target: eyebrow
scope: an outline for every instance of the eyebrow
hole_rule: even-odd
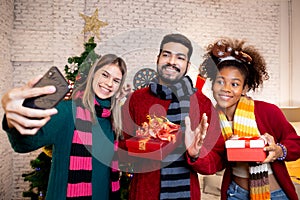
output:
[[[238,78],[229,79],[232,81],[233,80],[234,81],[238,81],[242,82],[242,80]],[[216,80],[217,79],[219,78],[224,80],[226,79],[222,76],[216,76]]]
[[[110,73],[106,70],[104,70],[102,71],[110,75],[111,76],[112,76],[111,73]],[[115,77],[112,78],[119,80],[120,81],[121,81],[123,76],[121,78]]]
[[[174,54],[178,56],[179,55],[186,57],[188,56],[183,53],[178,52],[180,53],[174,53],[168,50],[162,50],[162,53],[165,53]]]

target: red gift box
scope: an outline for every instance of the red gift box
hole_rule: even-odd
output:
[[[227,150],[227,155],[228,161],[247,161],[260,162],[264,161],[266,157],[266,152],[262,149],[264,148],[266,144],[265,142],[262,138],[258,137],[242,137],[234,139],[230,139],[225,142],[225,146]]]
[[[176,132],[172,134],[175,134],[176,141],[165,141],[158,138],[146,137],[137,136],[126,140],[126,145],[128,149],[128,155],[139,157],[156,160],[162,160],[176,148],[182,141],[182,134],[181,130]]]

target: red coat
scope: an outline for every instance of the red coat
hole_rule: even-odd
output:
[[[258,128],[261,134],[268,133],[274,137],[276,143],[280,143],[286,146],[287,150],[287,156],[285,161],[294,161],[300,158],[300,136],[298,136],[295,130],[292,126],[287,120],[279,108],[275,105],[260,101],[255,101],[255,115]],[[270,163],[274,174],[279,184],[289,199],[294,200],[298,200],[297,194],[294,186],[291,180],[286,167],[285,162],[281,161],[274,161],[276,162]],[[229,185],[231,182],[231,172],[229,167],[225,169],[221,191],[221,200],[227,200],[227,192]]]
[[[202,89],[204,85],[206,80],[205,79],[205,78],[200,75],[198,75],[197,78],[196,82],[196,86],[195,86],[201,93],[202,91]]]
[[[199,124],[202,114],[206,113],[209,120],[209,129],[206,137],[204,146],[202,147],[200,156],[196,162],[192,163],[186,154],[186,158],[187,162],[191,169],[190,175],[191,200],[201,199],[200,192],[200,188],[197,173],[206,174],[213,174],[222,169],[223,165],[222,159],[225,158],[224,151],[225,150],[223,137],[221,136],[221,132],[218,120],[218,116],[210,100],[200,92],[197,92],[191,96],[190,103],[190,114],[192,130]],[[149,114],[154,114],[157,116],[165,116],[171,100],[162,100],[153,95],[147,87],[134,92],[126,101],[123,107],[123,127],[125,139],[135,135],[135,131],[143,122],[147,121],[146,116]],[[141,159],[137,168],[144,171],[148,169],[148,172],[134,174],[130,187],[130,195],[129,199],[140,200],[152,200],[159,199],[160,189],[160,161]],[[137,158],[130,157],[124,152],[120,154],[120,160],[128,159],[127,162],[137,162]],[[124,140],[120,142],[120,149],[126,149]],[[154,171],[150,169],[156,169]]]

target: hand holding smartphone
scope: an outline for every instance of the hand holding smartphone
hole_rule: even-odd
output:
[[[34,86],[35,87],[42,87],[52,85],[56,87],[56,92],[52,94],[49,94],[36,97],[29,98],[24,100],[23,105],[23,106],[32,108],[41,109],[47,109],[55,107],[65,96],[68,92],[69,91],[68,84],[68,83],[57,67],[52,66],[46,73]]]

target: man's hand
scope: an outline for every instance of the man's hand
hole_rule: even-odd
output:
[[[49,121],[51,116],[57,113],[57,111],[55,108],[43,110],[29,108],[22,106],[24,99],[38,96],[46,94],[51,94],[55,92],[55,86],[47,86],[39,88],[33,88],[33,85],[42,77],[40,76],[30,81],[25,85],[21,87],[12,89],[4,94],[1,101],[6,116],[7,122],[9,128],[16,128],[21,134],[28,135],[33,135],[43,126]]]
[[[123,86],[121,90],[116,96],[116,98],[120,100],[122,99],[132,92],[132,88],[130,84],[127,84]]]
[[[201,148],[207,132],[208,127],[207,118],[206,114],[204,113],[201,120],[200,124],[198,125],[194,131],[191,130],[190,119],[188,116],[185,119],[186,130],[185,131],[185,143],[189,156],[193,158],[197,158],[199,157],[200,149]]]

